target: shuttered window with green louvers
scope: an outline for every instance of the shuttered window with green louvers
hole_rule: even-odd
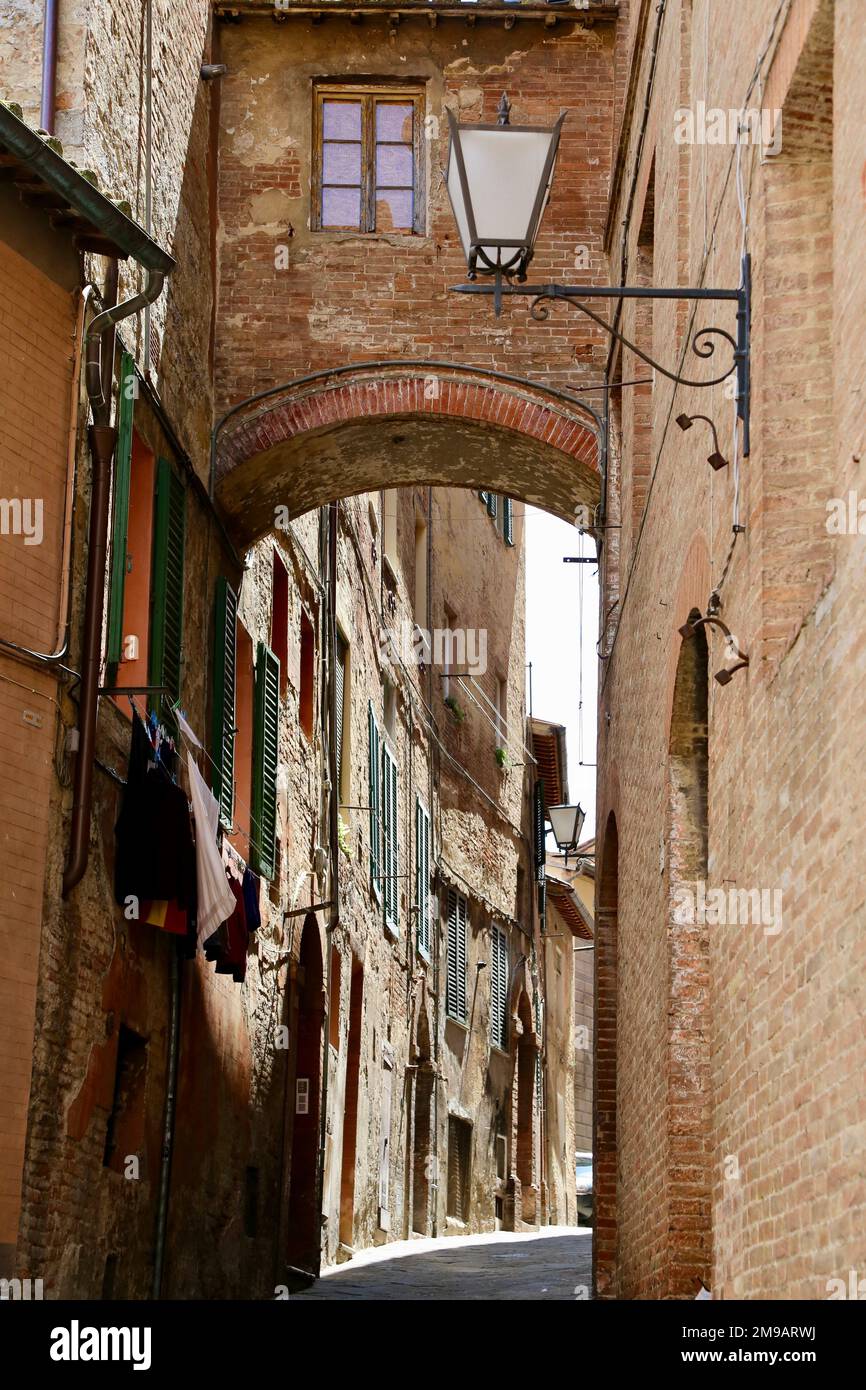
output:
[[[466,952],[467,906],[466,899],[452,889],[448,894],[446,982],[446,1013],[452,1018],[462,1022],[466,1021]]]
[[[395,760],[387,745],[382,745],[382,801],[384,897],[384,911],[385,923],[392,931],[397,932],[399,923],[398,903],[399,899],[398,860],[398,817],[397,794],[397,769]]]
[[[416,939],[419,952],[429,959],[430,955],[430,818],[420,799],[416,799],[416,906],[417,928]]]
[[[545,845],[546,841],[545,822],[545,804],[543,783],[539,780],[535,783],[534,792],[533,815],[535,874],[537,883],[543,884],[545,876]]]
[[[128,565],[128,534],[134,406],[136,380],[133,357],[124,351],[121,358],[118,412],[118,432],[115,453],[114,474],[107,658],[109,665],[116,666],[122,657],[125,578]]]
[[[180,699],[182,671],[183,610],[186,491],[169,461],[160,457],[157,472],[152,587],[151,593],[152,613],[150,659],[150,684],[165,687],[172,699]]]
[[[276,786],[279,744],[279,691],[280,671],[279,660],[264,643],[258,642],[255,678],[252,832],[254,868],[265,878],[273,878],[276,865]]]
[[[212,723],[213,792],[219,803],[221,820],[226,826],[232,823],[233,801],[237,647],[236,632],[238,597],[223,575],[217,579],[215,613],[213,700]]]
[[[369,773],[368,790],[370,813],[370,871],[371,887],[376,898],[381,901],[381,819],[380,796],[380,735],[371,702],[368,707],[369,753]]]
[[[494,492],[488,492],[486,496],[487,509],[491,517],[496,518],[498,510],[498,495]]]
[[[490,983],[491,991],[491,1006],[490,1019],[491,1041],[496,1047],[507,1051],[508,1039],[508,976],[509,970],[507,937],[501,929],[493,927],[491,937]]]
[[[503,497],[503,535],[506,545],[514,545],[513,532],[513,503],[511,497]]]
[[[336,655],[335,672],[336,680],[335,703],[335,728],[337,788],[338,799],[343,802],[343,752],[345,684],[347,644],[339,631],[336,636]]]

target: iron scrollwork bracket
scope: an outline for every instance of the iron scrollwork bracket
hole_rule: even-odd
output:
[[[494,284],[468,284],[453,287],[457,292],[493,294],[495,311],[498,317],[503,295],[525,297],[531,299],[530,314],[537,321],[548,319],[550,302],[565,301],[585,315],[644,362],[676,384],[691,388],[703,388],[721,384],[735,371],[737,414],[743,425],[743,456],[748,457],[750,450],[750,368],[751,272],[750,255],[742,257],[740,286],[736,289],[688,288],[621,287],[502,284],[502,275],[496,275]],[[701,327],[693,333],[689,346],[693,355],[705,360],[714,357],[718,340],[723,340],[732,349],[732,362],[723,373],[704,380],[694,380],[663,366],[592,309],[585,301],[592,298],[625,299],[669,299],[736,303],[736,336],[717,326]]]

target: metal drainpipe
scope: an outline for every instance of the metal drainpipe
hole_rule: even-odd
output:
[[[158,1198],[152,1297],[155,1301],[160,1298],[165,1259],[170,1183],[170,1175],[175,1123],[179,1048],[181,963],[176,948],[171,956],[171,981],[169,1031],[169,1050]]]
[[[56,109],[56,80],[58,20],[59,0],[45,0],[43,23],[43,42],[40,123],[41,129],[50,134],[54,133]]]
[[[328,701],[329,719],[328,764],[331,787],[329,802],[329,844],[331,903],[326,939],[325,986],[326,994],[323,1021],[322,1051],[323,1055],[320,1115],[320,1139],[317,1181],[317,1212],[321,1215],[323,1209],[329,1064],[329,1016],[331,997],[331,960],[333,937],[340,920],[339,889],[339,792],[337,769],[336,732],[337,727],[336,638],[336,596],[337,582],[338,502],[330,502],[328,512],[328,584],[327,588],[328,654]],[[317,1278],[321,1271],[321,1228],[316,1248],[316,1267],[314,1272]]]
[[[92,479],[79,712],[79,746],[75,763],[69,858],[63,880],[62,895],[65,899],[85,874],[89,856],[89,837],[101,653],[101,643],[112,461],[116,442],[116,428],[110,425],[111,403],[110,381],[113,370],[113,350],[102,355],[103,342],[113,344],[112,327],[159,297],[165,278],[162,272],[149,270],[144,291],[127,301],[107,309],[93,319],[87,332],[85,377],[93,418],[88,434],[92,465]]]

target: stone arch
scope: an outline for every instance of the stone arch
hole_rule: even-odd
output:
[[[288,1265],[315,1274],[319,1273],[321,1228],[319,1173],[321,1089],[325,1004],[323,955],[319,927],[315,914],[311,912],[305,917],[294,983],[295,1047],[295,1098],[291,1153],[287,1250]],[[307,1081],[307,1109],[299,1111],[297,1086],[299,1081]]]
[[[708,928],[703,908],[708,862],[708,734],[709,656],[705,628],[682,642],[674,684],[669,737],[667,835],[668,919],[668,1161],[669,1297],[694,1297],[700,1280],[710,1286],[712,1254],[711,1177],[712,1149],[712,1110],[710,1060],[710,977]],[[698,608],[688,616],[700,617]]]
[[[496,372],[441,363],[358,364],[304,377],[237,407],[219,423],[213,439],[211,488],[240,546],[273,529],[278,514],[288,520],[334,499],[369,491],[417,484],[492,489],[574,520],[577,506],[595,507],[600,496],[602,426],[594,409],[564,391]]]
[[[609,812],[600,852],[595,931],[594,1053],[593,1177],[594,1193],[593,1283],[597,1297],[614,1297],[616,1292],[618,1215],[617,1206],[617,1048],[618,1010],[618,900],[619,838],[615,813]]]

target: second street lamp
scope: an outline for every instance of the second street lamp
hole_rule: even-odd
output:
[[[559,850],[564,853],[567,866],[568,854],[576,850],[586,814],[579,805],[575,805],[560,805],[548,807],[547,812],[555,841]]]

